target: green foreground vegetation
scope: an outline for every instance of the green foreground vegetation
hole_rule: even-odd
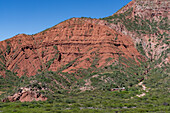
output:
[[[134,91],[123,91],[119,92],[101,91],[88,91],[81,94],[69,95],[67,95],[57,94],[54,100],[47,101],[43,102],[22,102],[24,103],[18,102],[0,103],[0,111],[2,111],[5,113],[95,113],[111,113],[118,112],[137,113],[154,112],[165,113],[169,113],[170,109],[168,102],[170,101],[170,98],[168,98],[168,95],[161,95],[163,94],[158,92],[153,91],[145,96],[141,98],[135,96],[132,100],[131,97],[133,97],[136,92]]]
[[[165,64],[162,68],[156,67],[159,62],[158,61],[152,62],[149,61],[143,62],[140,60],[140,65],[134,65],[131,59],[125,59],[120,57],[119,62],[113,64],[102,69],[93,68],[86,70],[83,69],[79,70],[79,73],[70,74],[66,73],[63,73],[61,68],[58,72],[46,71],[42,72],[37,75],[32,77],[28,77],[24,76],[20,78],[16,76],[16,74],[6,70],[6,78],[0,78],[0,86],[1,92],[6,92],[1,95],[1,99],[9,95],[13,94],[17,91],[19,87],[23,87],[25,86],[35,88],[47,88],[47,90],[39,92],[48,97],[48,100],[43,102],[42,101],[24,102],[6,102],[4,103],[0,102],[0,112],[5,113],[68,113],[117,113],[121,112],[130,113],[142,113],[149,112],[168,113],[170,110],[170,101],[169,88],[170,84],[167,82],[170,81],[169,70],[169,64]],[[88,87],[93,87],[93,90],[81,91],[80,88],[83,87],[87,87],[84,82],[89,78],[92,84]],[[126,91],[111,91],[111,88],[121,88],[125,86]],[[148,88],[148,92],[143,90],[141,86],[137,84],[142,81],[147,88]],[[65,87],[64,89],[53,81],[55,79]],[[78,80],[73,76],[81,76],[85,78]],[[64,69],[68,67],[74,63],[72,62],[68,64],[62,69]],[[69,80],[62,78],[61,74],[67,77]],[[37,82],[30,84],[31,80],[37,80]],[[143,93],[145,93],[145,95],[141,97],[136,96]],[[124,66],[123,63],[129,64],[129,67]],[[98,75],[97,77],[93,77],[94,75]],[[50,88],[53,92],[49,91]],[[37,83],[43,83],[40,85]],[[103,80],[100,78],[104,78]],[[105,80],[106,82],[102,81]]]

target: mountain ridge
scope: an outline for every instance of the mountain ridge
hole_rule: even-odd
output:
[[[14,66],[17,65],[19,66],[17,68],[21,68],[25,59],[28,64],[36,57],[39,59],[39,64],[37,59],[35,66],[32,67],[27,68],[28,65],[23,68],[28,69],[28,72],[30,72],[29,68],[33,71],[33,67],[37,68],[36,69],[35,71],[28,74],[28,76],[32,76],[34,74],[30,74],[32,73],[36,74],[36,72],[34,72],[41,68],[40,67],[44,69],[43,63],[45,65],[49,60],[53,59],[54,55],[47,57],[51,57],[46,60],[46,62],[43,62],[45,56],[46,58],[46,54],[49,54],[45,52],[48,47],[48,46],[52,49],[51,50],[50,54],[54,54],[59,54],[59,57],[64,56],[64,54],[72,54],[71,50],[72,51],[74,51],[73,54],[74,59],[72,58],[73,61],[76,57],[75,58],[76,53],[78,55],[85,54],[79,51],[85,51],[85,53],[87,52],[90,47],[96,48],[94,47],[97,46],[103,47],[104,45],[109,47],[104,48],[108,51],[106,52],[102,51],[104,50],[98,50],[100,55],[101,54],[110,54],[112,58],[112,54],[126,54],[125,56],[131,57],[128,52],[129,50],[134,57],[135,53],[136,55],[141,57],[135,48],[133,47],[134,45],[130,39],[129,37],[124,38],[123,34],[117,32],[113,30],[108,28],[103,22],[100,26],[100,24],[94,24],[93,20],[94,19],[84,19],[75,18],[68,20],[59,24],[58,25],[34,35],[29,35],[21,34],[16,36],[11,39],[1,42],[1,48],[6,48],[10,46],[10,50],[9,54],[7,53],[5,65],[6,64],[8,70],[12,70],[17,67]],[[29,58],[31,54],[29,52],[33,51],[38,53],[31,60]],[[63,50],[62,46],[66,45],[70,45],[71,43],[71,49],[69,49]],[[17,56],[20,56],[24,58],[20,59],[21,64],[20,66],[18,65],[16,61],[18,61]],[[21,75],[20,73],[24,74],[24,69],[20,70],[22,71],[14,71]],[[52,69],[51,67],[49,70],[55,71],[58,69],[55,67]],[[80,47],[83,46],[89,48],[84,50]],[[107,56],[103,60],[109,58],[109,56],[105,55]],[[90,55],[90,53],[87,53],[86,56]],[[95,21],[101,22],[100,21],[100,20],[94,20]],[[8,42],[14,44],[7,44]],[[38,64],[41,66],[36,66],[36,64]],[[61,32],[60,29],[64,29]],[[114,46],[110,46],[111,43]],[[53,48],[51,48],[53,46],[57,46]],[[119,56],[115,55],[115,58]],[[83,66],[85,64],[79,64]],[[103,65],[99,64],[99,67]],[[84,68],[88,68],[85,65]],[[78,44],[81,46],[76,46]],[[108,50],[110,49],[108,48],[112,49],[114,50]],[[94,29],[98,29],[99,30],[94,30]],[[29,53],[26,53],[27,50]],[[120,51],[121,52],[116,52],[116,51]],[[100,44],[104,44],[103,46]],[[72,45],[74,46],[76,47],[72,47]],[[72,49],[76,49],[75,51]],[[103,57],[105,56],[101,56],[101,58]],[[81,60],[85,60],[85,58]],[[2,51],[6,52],[5,50]],[[91,49],[90,51],[93,52]],[[65,58],[64,63],[66,60]],[[57,62],[57,59],[56,61],[53,62]],[[88,22],[91,21],[93,22]],[[86,64],[89,65],[91,64]],[[83,67],[78,67],[81,68]]]
[[[19,34],[10,39],[0,42],[0,87],[2,87],[2,92],[8,92],[2,96],[4,101],[20,101],[47,100],[52,100],[61,95],[78,95],[82,93],[99,91],[111,91],[118,90],[117,95],[129,95],[128,100],[136,99],[135,95],[139,95],[141,92],[140,98],[152,98],[152,93],[157,95],[158,92],[161,95],[162,90],[166,94],[168,94],[169,66],[170,57],[169,48],[170,41],[169,38],[169,6],[167,0],[146,0],[142,1],[138,0],[134,0],[111,16],[105,18],[95,19],[83,17],[84,18],[71,18],[43,31],[33,35]],[[140,86],[145,86],[147,93]],[[29,89],[27,93],[24,89]],[[28,96],[22,97],[23,94]],[[155,13],[155,9],[159,10]],[[161,100],[165,102],[165,98]],[[162,95],[165,97],[169,95]],[[124,91],[118,89],[120,89],[126,90]],[[15,88],[12,87],[14,84]]]

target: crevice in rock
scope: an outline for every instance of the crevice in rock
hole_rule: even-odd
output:
[[[61,53],[59,53],[58,61],[60,62],[61,60]]]
[[[118,47],[119,46],[121,45],[119,44],[113,44]]]
[[[123,45],[126,49],[128,46],[124,44]]]

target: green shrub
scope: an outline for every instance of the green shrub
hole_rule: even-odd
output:
[[[7,45],[6,50],[6,51],[9,56],[10,51],[11,53],[11,49],[10,45]]]
[[[68,99],[64,102],[71,104],[72,103],[76,103],[76,101],[71,99]]]

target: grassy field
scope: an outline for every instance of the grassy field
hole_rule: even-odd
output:
[[[135,95],[140,93],[142,92],[134,91],[101,91],[97,90],[99,91],[87,91],[83,93],[77,94],[70,94],[66,95],[60,94],[56,94],[55,98],[52,100],[47,101],[43,102],[39,101],[40,102],[22,102],[24,103],[18,102],[14,102],[0,103],[0,111],[3,113],[115,113],[123,112],[128,113],[141,113],[150,112],[167,113],[170,111],[170,107],[169,105],[170,99],[168,95],[161,95],[161,93],[152,92],[152,90],[148,92],[145,96],[139,98]]]

